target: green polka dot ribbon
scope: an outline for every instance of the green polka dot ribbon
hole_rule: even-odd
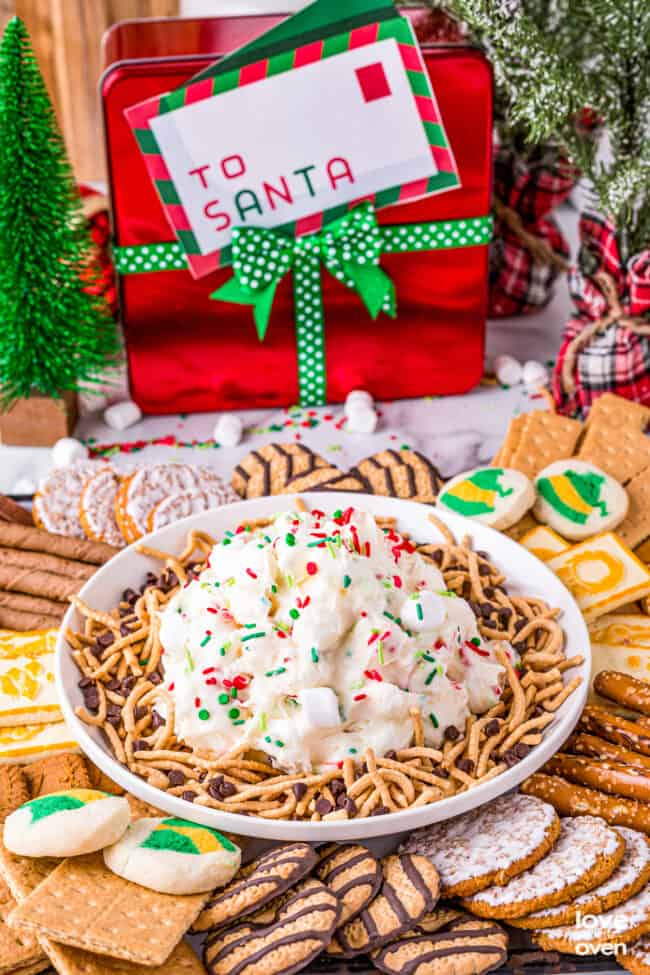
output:
[[[381,254],[487,245],[493,232],[491,216],[417,224],[379,226],[373,204],[363,203],[317,233],[296,238],[279,229],[248,227],[234,228],[232,240],[233,277],[210,296],[215,299],[251,305],[259,339],[265,338],[277,287],[286,274],[293,271],[296,335],[300,399],[301,406],[325,405],[326,399],[325,324],[321,285],[321,266],[350,289],[357,292],[374,320],[382,311],[394,318],[397,311],[394,284],[379,265]],[[178,243],[158,243],[147,245],[115,248],[116,269],[123,275],[188,266]]]

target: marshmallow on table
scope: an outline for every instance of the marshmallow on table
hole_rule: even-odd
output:
[[[220,416],[214,428],[213,435],[214,440],[225,446],[236,446],[241,442],[243,435],[243,424],[241,418],[234,414],[225,414]]]
[[[304,688],[298,692],[298,699],[305,722],[313,728],[331,728],[340,726],[340,717],[337,697],[334,691],[328,687]]]
[[[104,411],[103,418],[105,423],[113,429],[120,431],[124,430],[138,422],[142,417],[142,413],[139,407],[131,400],[124,400],[109,407]]]
[[[405,627],[411,631],[418,632],[436,629],[444,624],[447,616],[445,598],[435,593],[426,590],[414,594],[406,600],[401,609],[400,617]]]
[[[359,404],[352,407],[347,411],[347,417],[346,430],[351,433],[370,434],[375,432],[378,422],[378,416],[374,408]]]
[[[549,377],[548,371],[545,365],[535,360],[529,360],[524,364],[522,377],[524,384],[527,388],[535,389],[539,387],[547,384]]]
[[[67,467],[77,462],[88,458],[88,452],[86,447],[77,439],[70,437],[65,437],[58,440],[54,445],[51,452],[51,456],[52,462],[55,467]]]
[[[374,409],[374,401],[372,396],[367,390],[353,390],[347,395],[344,407],[345,414],[349,416],[351,411],[360,406],[364,406],[370,409]]]
[[[523,376],[523,370],[521,364],[513,357],[507,354],[497,356],[494,361],[494,369],[497,380],[503,385],[512,386],[519,384],[522,380]]]

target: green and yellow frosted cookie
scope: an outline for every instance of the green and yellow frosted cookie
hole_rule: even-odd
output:
[[[125,833],[131,819],[129,803],[125,798],[90,789],[72,789],[37,798],[23,805],[7,817],[4,825],[3,840],[8,850],[15,854],[28,857],[46,857],[61,858],[91,853],[113,844]]]
[[[218,832],[202,825],[175,818],[143,818],[133,823],[119,841],[104,851],[104,861],[111,871],[127,880],[162,893],[188,895],[211,891],[228,883],[237,872],[241,861],[241,851],[237,845]]]
[[[458,475],[447,482],[437,499],[437,506],[455,513],[472,518],[498,530],[505,530],[518,522],[535,503],[535,492],[531,481],[522,473],[512,469],[497,467],[485,467],[475,469]]]
[[[565,538],[578,541],[599,533],[612,530],[624,520],[628,509],[628,495],[624,488],[613,478],[592,464],[581,460],[571,458],[555,462],[540,472],[535,481],[537,496],[534,513],[538,520],[548,525]]]

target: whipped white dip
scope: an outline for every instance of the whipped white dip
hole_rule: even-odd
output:
[[[469,711],[480,715],[498,702],[504,685],[504,670],[494,657],[494,645],[480,637],[469,603],[446,591],[442,573],[394,530],[384,532],[369,513],[348,508],[330,517],[317,511],[281,513],[269,527],[227,533],[214,547],[205,570],[175,595],[161,614],[161,639],[164,650],[165,686],[174,698],[177,736],[192,746],[220,755],[243,743],[270,754],[276,766],[291,771],[306,771],[359,756],[370,746],[378,755],[410,745],[413,728],[409,710],[415,706],[421,710],[426,743],[438,747],[448,726],[463,730]],[[500,644],[515,659],[510,646]]]

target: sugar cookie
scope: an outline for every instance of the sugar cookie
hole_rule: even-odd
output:
[[[111,871],[127,880],[161,893],[186,895],[212,891],[228,883],[240,867],[241,849],[224,836],[208,827],[175,818],[143,818],[132,824],[118,841],[104,850],[104,862]]]
[[[446,483],[438,498],[437,505],[442,508],[473,519],[496,529],[503,530],[509,528],[520,520],[535,503],[535,493],[532,483],[527,476],[518,471],[501,467],[485,467],[475,469],[458,475]]]
[[[4,844],[13,854],[30,857],[66,857],[92,853],[116,842],[125,833],[130,821],[130,808],[126,799],[90,789],[73,789],[37,798],[26,803],[8,817],[4,826]]]
[[[126,542],[131,543],[149,531],[148,519],[151,512],[159,503],[171,494],[193,492],[198,490],[225,489],[222,479],[212,469],[178,463],[162,463],[140,469],[124,479],[116,497],[116,515],[119,526]]]
[[[519,795],[505,795],[488,804],[450,820],[434,824],[416,831],[401,845],[400,851],[418,853],[428,857],[437,869],[441,879],[441,895],[445,897],[470,895],[495,884],[502,885],[518,874],[528,869],[544,857],[554,844],[560,831],[560,821],[552,806],[535,798]]]
[[[483,917],[508,919],[519,917],[566,902],[602,883],[612,874],[622,860],[625,850],[625,843],[622,836],[600,819],[589,815],[561,820],[560,836],[549,854],[534,866],[510,880],[504,886],[493,886],[462,900],[463,905],[473,913]]]
[[[576,541],[613,529],[624,520],[628,507],[628,497],[624,488],[612,477],[589,462],[572,458],[554,462],[540,472],[534,481],[537,494],[534,513],[538,520],[548,525],[564,537]]]

